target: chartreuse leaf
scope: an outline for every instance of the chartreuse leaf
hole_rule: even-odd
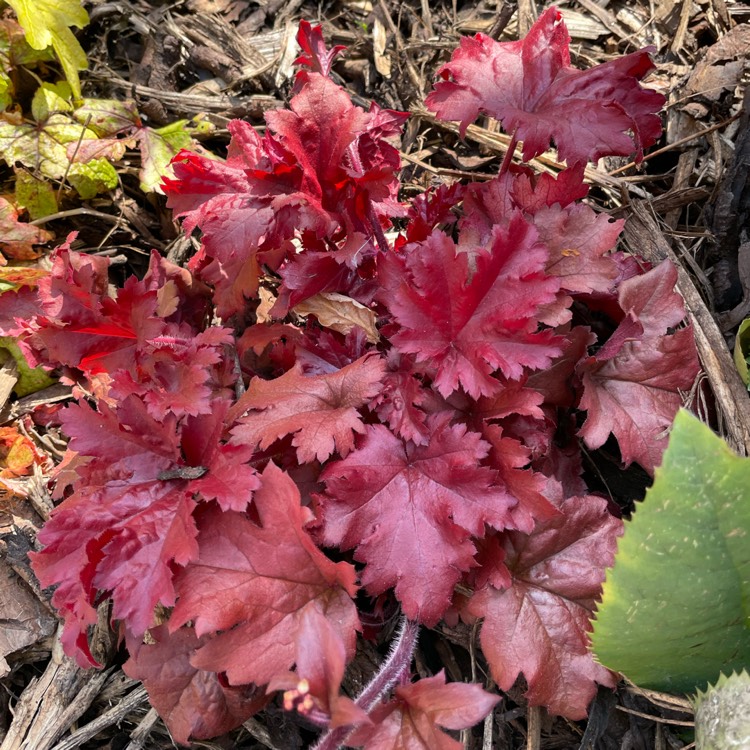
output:
[[[15,19],[9,18],[0,19],[0,111],[4,111],[13,104],[14,96],[14,88],[10,75],[11,70],[21,65],[32,66],[39,62],[51,59],[51,52],[46,50],[38,51],[32,48],[28,43],[24,35],[24,31]]]
[[[27,362],[23,354],[13,339],[9,337],[0,337],[0,349],[6,350],[12,356],[16,363],[18,375],[18,379],[13,389],[16,394],[21,397],[34,393],[56,383],[42,367],[31,368]]]
[[[734,354],[734,358],[735,364],[745,384],[750,387],[750,373],[748,369],[748,357],[750,357],[750,318],[746,318],[740,325],[735,339]]]
[[[106,158],[98,158],[85,163],[78,163],[72,164],[67,177],[82,199],[87,200],[93,198],[98,194],[115,188],[118,184],[118,177],[114,167]]]
[[[28,170],[21,168],[15,170],[16,177],[15,190],[15,197],[17,205],[24,207],[33,222],[57,212],[58,208],[55,191],[51,182],[47,180],[39,179]]]
[[[23,29],[14,18],[2,18],[0,22],[0,68],[6,72],[13,68],[20,66],[34,66],[39,62],[44,62],[55,58],[52,51],[48,49],[38,50],[31,47],[27,40]]]
[[[52,46],[60,61],[66,78],[76,99],[80,99],[81,93],[78,71],[88,68],[86,54],[69,28],[71,25],[83,29],[89,22],[88,14],[81,5],[80,0],[7,0],[8,4],[13,8],[24,31],[29,45],[36,50],[43,50]]]
[[[19,163],[30,169],[37,175],[55,180],[66,178],[77,190],[83,199],[89,199],[98,193],[114,188],[119,182],[113,165],[105,158],[91,159],[84,164],[71,162],[80,146],[97,140],[96,133],[73,119],[73,108],[69,102],[70,88],[65,82],[54,85],[43,83],[33,97],[31,108],[35,123],[29,123],[15,113],[6,113],[0,117],[0,156],[10,165]]]
[[[193,120],[180,120],[158,129],[154,129],[146,127],[140,129],[137,136],[141,152],[142,164],[140,175],[141,182],[140,187],[145,192],[163,192],[160,186],[164,175],[172,177],[174,173],[169,166],[172,159],[181,149],[196,150],[197,145],[192,136],[209,133],[213,128],[213,124],[195,117]]]
[[[750,459],[736,456],[718,436],[688,412],[682,410],[676,417],[662,466],[656,469],[654,484],[626,528],[612,569],[608,573],[592,636],[593,651],[604,666],[622,672],[637,685],[670,692],[688,692],[704,687],[722,671],[741,669],[750,662],[750,504],[747,497],[750,486]]]

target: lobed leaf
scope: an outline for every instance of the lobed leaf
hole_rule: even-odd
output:
[[[325,461],[335,452],[344,457],[354,448],[354,435],[365,433],[365,428],[357,409],[366,405],[378,395],[385,372],[385,363],[375,355],[357,360],[334,373],[316,376],[304,376],[300,365],[270,382],[255,377],[232,411],[237,415],[250,411],[232,431],[235,442],[266,449],[275,441],[289,434],[294,435],[292,443],[296,449],[298,462]]]
[[[501,536],[502,563],[510,573],[509,585],[499,588],[489,583],[472,597],[466,608],[470,615],[484,618],[480,635],[482,650],[489,663],[493,678],[501,690],[509,690],[521,673],[529,686],[526,695],[530,705],[545,705],[551,712],[573,719],[584,718],[598,683],[613,688],[617,680],[612,673],[595,662],[589,651],[590,622],[595,601],[600,593],[605,570],[614,558],[616,539],[622,532],[622,523],[608,513],[606,501],[590,496],[566,498],[560,505],[561,516],[542,523],[529,535],[509,531]]]
[[[381,262],[381,276],[384,289],[380,297],[399,326],[390,339],[399,352],[415,355],[416,361],[428,371],[438,392],[445,397],[461,387],[473,398],[494,395],[501,385],[492,375],[497,369],[508,379],[519,379],[525,368],[538,369],[548,366],[559,353],[559,339],[549,331],[538,331],[537,313],[540,307],[553,301],[559,288],[558,280],[544,275],[547,253],[534,228],[516,212],[507,226],[498,226],[493,230],[490,248],[478,250],[471,260],[469,254],[459,251],[447,235],[436,231],[422,243],[412,246],[403,260],[394,255],[386,255]]]
[[[464,746],[441,731],[440,727],[456,730],[471,727],[490,713],[500,698],[486,692],[477,684],[453,683],[446,684],[444,670],[433,677],[420,679],[415,683],[397,686],[394,699],[375,708],[371,715],[375,726],[358,729],[348,741],[348,745],[364,745],[364,750],[459,750]]]
[[[656,142],[661,133],[661,121],[657,114],[666,99],[660,94],[642,87],[638,84],[654,67],[646,50],[620,57],[585,71],[570,66],[569,36],[560,12],[553,6],[540,15],[523,40],[499,43],[483,34],[461,39],[461,46],[437,73],[445,80],[438,83],[424,103],[442,119],[460,121],[461,132],[482,113],[499,119],[506,131],[523,141],[523,158],[527,161],[544,152],[554,140],[560,158],[570,166],[608,156],[636,154],[636,158],[642,158],[644,149]]]
[[[213,635],[196,653],[190,662],[197,668],[226,673],[229,684],[267,683],[278,673],[289,669],[295,659],[294,646],[304,606],[313,601],[340,632],[349,653],[353,650],[355,633],[360,626],[352,597],[356,590],[354,568],[346,562],[333,563],[317,548],[303,526],[310,520],[309,510],[301,506],[299,492],[293,481],[270,462],[262,474],[262,484],[254,497],[254,507],[259,519],[258,525],[237,512],[224,512],[215,507],[207,507],[199,517],[198,555],[176,578],[177,603],[169,621],[171,632],[192,621],[198,636]]]
[[[188,745],[190,738],[205,739],[219,736],[239,726],[268,702],[268,698],[254,686],[234,687],[224,684],[218,674],[194,668],[190,662],[190,657],[207,639],[197,637],[192,627],[184,627],[170,634],[166,625],[162,625],[149,630],[150,640],[148,644],[130,637],[127,641],[130,658],[122,667],[130,678],[142,681],[148,692],[149,700],[166,724],[175,742]]]
[[[627,315],[606,345],[593,356],[581,361],[577,367],[584,385],[579,407],[589,413],[579,433],[590,448],[599,448],[611,433],[617,438],[624,465],[636,461],[651,474],[659,462],[667,441],[668,428],[691,388],[700,368],[692,330],[688,326],[670,333],[671,329],[681,323],[685,314],[682,298],[673,289],[677,279],[677,271],[669,261],[663,261],[660,265],[643,275],[625,281],[620,285],[619,305]]]
[[[494,484],[495,473],[479,464],[490,448],[477,433],[469,432],[462,424],[450,425],[450,414],[443,413],[428,419],[429,438],[424,446],[416,446],[398,439],[383,425],[368,426],[360,446],[343,460],[329,464],[319,478],[326,483],[326,493],[321,499],[324,542],[347,549],[355,548],[355,559],[366,563],[361,581],[373,595],[393,587],[406,615],[426,624],[435,624],[448,608],[454,587],[462,573],[473,567],[474,546],[470,540],[470,535],[483,536],[485,523],[499,529],[511,524],[511,511],[517,502],[503,487]]]
[[[29,44],[34,50],[43,50],[52,46],[62,65],[64,73],[76,99],[80,99],[81,93],[78,71],[86,69],[88,65],[86,54],[69,28],[71,25],[83,29],[89,22],[88,15],[82,6],[80,0],[7,0],[18,16],[19,23],[23,28]]]

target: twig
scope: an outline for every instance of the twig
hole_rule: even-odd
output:
[[[124,223],[122,216],[115,216],[84,207],[71,209],[54,213],[28,223],[31,225],[37,226],[54,220],[83,215],[96,217],[116,224]]]
[[[740,117],[742,113],[738,113],[720,123],[715,124],[692,135],[684,137],[668,145],[649,153],[644,156],[641,162],[642,163],[654,157],[670,151],[676,148],[706,135],[714,131],[722,128],[730,124]],[[634,161],[629,163],[606,174],[611,177],[615,176],[631,168],[638,166]]]

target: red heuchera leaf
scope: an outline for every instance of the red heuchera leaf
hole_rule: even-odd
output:
[[[495,228],[489,250],[478,250],[475,256],[459,252],[450,237],[436,230],[424,243],[413,246],[403,260],[392,254],[384,257],[381,264],[384,291],[380,296],[400,328],[390,339],[398,351],[415,355],[417,363],[427,369],[438,391],[445,397],[461,387],[473,398],[493,395],[501,385],[491,374],[498,369],[509,379],[519,379],[526,367],[536,369],[546,367],[559,352],[558,339],[549,331],[537,332],[537,311],[539,306],[554,301],[560,282],[542,273],[548,256],[546,250],[538,241],[535,229],[516,212],[507,226]]]
[[[414,683],[397,687],[394,699],[375,708],[370,716],[375,726],[359,728],[347,741],[347,746],[364,745],[364,750],[460,750],[464,746],[441,731],[440,727],[455,730],[469,728],[486,717],[500,700],[499,696],[488,694],[478,684],[455,683],[446,684],[443,670],[434,677],[420,679]]]
[[[304,66],[310,70],[325,76],[329,75],[333,61],[346,47],[342,45],[335,46],[329,50],[325,43],[320,25],[313,27],[307,20],[301,20],[296,39],[304,53],[295,59],[294,64]]]
[[[606,501],[592,496],[566,498],[560,505],[562,516],[539,525],[531,535],[509,532],[501,535],[504,561],[512,576],[512,585],[501,591],[489,585],[476,593],[468,603],[467,610],[472,616],[484,618],[480,637],[482,650],[489,663],[493,677],[501,690],[508,691],[522,672],[528,684],[527,697],[531,705],[545,705],[551,712],[578,720],[586,716],[587,707],[596,692],[595,682],[613,688],[616,680],[613,674],[595,662],[588,648],[591,615],[604,578],[606,567],[613,563],[617,539],[622,530],[622,523],[609,514]]]
[[[450,425],[450,413],[428,418],[429,440],[425,446],[416,446],[398,439],[383,425],[368,426],[361,446],[345,459],[328,465],[320,477],[326,484],[326,495],[320,498],[323,511],[323,536],[326,544],[338,545],[345,549],[356,548],[355,559],[367,563],[361,580],[371,593],[378,594],[393,586],[406,615],[429,625],[436,623],[448,607],[454,586],[463,572],[473,566],[474,546],[468,537],[484,535],[486,524],[502,530],[508,525],[516,500],[500,486],[494,485],[495,473],[478,463],[487,455],[489,447],[477,433],[469,432],[463,424]]]
[[[385,362],[379,357],[370,355],[357,360],[334,373],[315,376],[304,376],[298,363],[294,369],[271,381],[254,378],[245,393],[232,409],[232,414],[241,414],[252,409],[232,431],[235,441],[265,450],[276,440],[290,434],[300,463],[327,460],[335,451],[345,457],[354,446],[354,433],[362,434],[365,429],[357,409],[366,405],[379,394],[385,371]]]
[[[26,321],[32,318],[40,312],[40,305],[36,288],[39,281],[48,275],[48,271],[33,268],[12,266],[0,269],[0,280],[11,287],[0,293],[0,336],[18,337],[24,330]]]
[[[215,384],[214,367],[222,360],[222,346],[233,341],[230,330],[217,327],[201,332],[195,330],[193,322],[202,319],[206,312],[205,291],[196,289],[187,273],[153,253],[148,271],[142,281],[130,276],[114,297],[109,293],[108,260],[71,252],[66,244],[56,253],[51,274],[40,281],[38,290],[39,306],[36,316],[22,325],[24,336],[21,345],[31,364],[52,366],[65,365],[77,368],[90,377],[102,375],[108,388],[112,382],[110,398],[124,398],[132,394],[141,395],[153,416],[160,419],[169,412],[179,415],[208,413]]]
[[[211,398],[217,390],[214,368],[222,362],[223,346],[234,342],[230,330],[215,326],[194,335],[187,326],[170,326],[168,330],[179,335],[166,335],[156,336],[136,348],[129,370],[114,371],[109,397],[122,399],[132,394],[140,396],[146,404],[150,414],[158,419],[171,412],[179,417],[210,413],[212,407]]]
[[[415,197],[409,206],[407,215],[409,220],[406,231],[406,242],[420,242],[425,240],[439,224],[450,225],[456,222],[457,216],[452,212],[460,202],[465,190],[465,186],[457,182],[450,185],[442,184],[433,190],[431,189]]]
[[[314,604],[308,604],[303,611],[296,641],[296,673],[283,674],[274,678],[268,686],[268,691],[285,690],[284,707],[288,710],[296,710],[303,715],[314,713],[318,718],[328,718],[331,728],[369,723],[368,715],[350,699],[339,692],[346,665],[346,648],[340,634]]]
[[[249,124],[234,120],[228,125],[233,138],[225,164],[182,151],[173,162],[176,180],[165,179],[164,187],[176,215],[183,216],[186,232],[200,226],[204,234],[202,252],[191,261],[191,268],[200,270],[201,277],[215,286],[219,315],[226,316],[244,308],[244,298],[256,294],[260,264],[276,270],[293,249],[290,241],[297,233],[331,241],[339,229],[373,235],[373,221],[379,222],[401,213],[395,200],[397,185],[395,173],[400,163],[398,151],[384,139],[399,132],[406,115],[373,107],[369,113],[353,105],[346,94],[328,78],[309,72],[303,90],[292,99],[289,110],[270,112],[265,116],[270,129],[262,140]]]
[[[589,191],[588,185],[584,183],[585,163],[581,162],[563,170],[555,176],[545,172],[538,174],[528,167],[521,165],[511,165],[509,172],[515,176],[510,186],[513,203],[526,212],[533,214],[540,209],[558,204],[563,208],[586,197]]]
[[[87,643],[87,627],[95,623],[99,590],[110,591],[114,603],[113,618],[125,620],[129,630],[141,635],[152,623],[155,604],[174,605],[171,562],[182,565],[197,556],[196,529],[191,514],[195,505],[185,481],[159,481],[159,475],[181,463],[174,417],[157,423],[146,414],[143,404],[131,396],[115,412],[102,403],[99,414],[84,404],[69,406],[61,414],[63,428],[70,437],[70,449],[92,458],[76,467],[79,478],[72,494],[57,508],[37,536],[43,551],[30,554],[34,570],[43,587],[59,584],[51,600],[65,618],[63,644],[82,666],[95,665]]]
[[[644,149],[656,142],[661,132],[661,120],[656,114],[666,101],[661,94],[643,88],[638,84],[654,67],[646,50],[618,58],[585,71],[570,67],[569,36],[558,9],[551,7],[542,14],[522,41],[499,43],[482,34],[461,40],[461,46],[438,72],[444,79],[426,99],[426,105],[442,119],[460,121],[462,134],[481,112],[500,120],[505,130],[523,141],[523,158],[527,161],[545,151],[554,139],[560,158],[570,165],[580,162],[595,161],[606,155],[628,155],[634,151],[640,159]]]
[[[303,608],[312,600],[339,630],[349,652],[353,652],[355,631],[360,627],[352,597],[356,590],[354,568],[346,562],[333,563],[319,550],[303,527],[311,518],[310,511],[300,505],[299,492],[293,481],[270,462],[262,476],[262,485],[254,497],[254,508],[260,520],[258,525],[241,514],[208,507],[199,517],[199,557],[175,578],[178,602],[168,622],[172,631],[191,620],[199,637],[216,634],[197,651],[191,662],[197,668],[226,673],[230,684],[267,683],[278,673],[289,669],[294,660],[294,645]]]
[[[31,556],[34,569],[43,586],[59,584],[52,599],[65,618],[64,646],[83,665],[94,664],[87,644],[87,628],[96,622],[95,604],[99,601],[99,592],[109,592],[114,603],[113,618],[122,620],[128,630],[139,636],[152,624],[155,604],[171,606],[176,602],[173,585],[174,565],[184,565],[198,556],[197,531],[193,516],[197,492],[216,499],[226,508],[245,509],[258,483],[254,470],[244,464],[250,452],[218,445],[221,432],[211,420],[217,418],[221,428],[228,405],[214,401],[214,414],[189,421],[182,431],[173,414],[159,421],[152,419],[142,402],[133,396],[125,399],[114,409],[100,403],[98,413],[85,404],[72,405],[61,412],[62,427],[70,438],[69,449],[80,454],[74,469],[77,475],[72,492],[54,512],[37,537],[44,548]],[[225,474],[231,473],[232,488],[225,488]],[[197,463],[185,464],[185,457],[193,458]]]
[[[185,420],[182,426],[181,439],[182,454],[189,467],[198,467],[204,471],[190,483],[191,492],[200,494],[203,500],[215,500],[223,510],[244,511],[249,505],[253,492],[260,487],[260,480],[256,470],[247,464],[252,455],[252,450],[243,446],[228,445],[221,442],[228,423],[229,402],[224,399],[215,398],[211,403],[210,413]]]
[[[538,211],[534,217],[534,223],[540,232],[540,238],[548,248],[550,253],[546,271],[560,279],[561,289],[573,293],[585,293],[610,290],[617,275],[617,268],[612,259],[605,254],[614,249],[625,220],[611,222],[606,214],[596,212],[584,204],[575,204],[566,208],[555,205]]]
[[[451,402],[469,417],[474,416],[487,420],[493,420],[500,419],[513,414],[525,415],[537,418],[543,418],[543,413],[540,407],[544,400],[543,395],[535,389],[525,387],[525,381],[508,381],[491,397],[484,397],[472,403],[456,405],[454,400]]]
[[[508,222],[514,209],[521,209],[539,233],[539,240],[547,247],[549,254],[545,269],[546,273],[560,278],[561,290],[574,293],[588,293],[596,291],[610,291],[619,273],[612,256],[606,254],[613,249],[624,224],[624,220],[611,222],[606,214],[596,212],[584,204],[567,205],[571,199],[565,199],[565,193],[577,198],[588,189],[582,183],[583,170],[569,169],[562,173],[557,180],[545,175],[533,185],[527,175],[508,172],[486,183],[476,183],[467,187],[459,244],[461,248],[481,247],[491,240],[494,226]]]
[[[69,250],[69,241],[74,239],[72,234],[65,245],[58,248],[54,256],[51,274],[40,281],[37,289],[40,306],[39,314],[24,326],[28,339],[21,342],[27,358],[32,366],[61,364],[74,366],[90,364],[90,369],[98,369],[94,361],[130,348],[126,355],[131,357],[136,338],[127,313],[120,310],[108,292],[107,259],[75,253]],[[107,369],[110,360],[106,359],[102,370]],[[151,317],[152,308],[143,318]]]
[[[170,635],[165,624],[150,630],[150,635],[154,642],[147,645],[131,636],[126,640],[130,658],[123,666],[125,673],[132,678],[143,682],[149,696],[149,700],[166,724],[173,739],[180,744],[189,744],[189,739],[208,739],[231,731],[265,706],[270,699],[255,687],[234,687],[225,685],[216,673],[196,669],[190,663],[190,657],[206,640],[198,638],[192,628],[184,627]]]
[[[590,448],[599,448],[611,433],[617,438],[624,465],[636,461],[651,474],[658,464],[667,442],[668,429],[692,386],[700,368],[691,326],[668,333],[684,319],[684,305],[681,297],[674,289],[678,271],[666,260],[646,274],[624,281],[620,286],[619,305],[627,315],[611,338],[597,354],[581,362],[578,368],[584,389],[579,407],[589,413],[580,433]]]
[[[424,388],[404,364],[399,363],[400,369],[388,373],[383,382],[383,390],[375,402],[375,407],[378,417],[389,426],[394,433],[405,440],[410,440],[419,446],[427,443],[429,432],[425,422],[426,414],[423,409],[436,400],[434,393]],[[391,361],[407,360],[407,357],[391,356]]]
[[[494,425],[486,425],[483,431],[484,438],[492,445],[491,466],[498,471],[500,479],[511,495],[517,499],[518,503],[511,511],[513,521],[512,526],[517,529],[529,532],[533,530],[536,521],[546,521],[558,516],[560,511],[543,495],[547,480],[543,475],[528,468],[531,461],[531,451],[515,439],[503,436],[501,427]]]

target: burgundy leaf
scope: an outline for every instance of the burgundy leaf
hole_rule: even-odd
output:
[[[340,632],[348,651],[353,650],[355,633],[359,626],[356,610],[351,599],[356,590],[354,568],[346,562],[332,563],[315,545],[303,526],[312,518],[309,510],[301,506],[298,489],[289,477],[270,463],[262,475],[262,485],[253,498],[259,524],[236,512],[207,507],[199,517],[198,558],[177,575],[175,583],[178,599],[169,623],[172,632],[191,620],[199,637],[213,635],[196,653],[191,662],[196,668],[226,673],[230,684],[267,683],[277,674],[290,668],[294,660],[295,641],[305,605],[313,601]]]
[[[559,352],[558,339],[549,331],[537,331],[536,313],[540,306],[554,300],[560,282],[543,274],[548,252],[538,241],[535,229],[516,212],[507,227],[496,227],[489,250],[477,252],[473,261],[467,253],[458,252],[452,240],[441,232],[434,232],[425,242],[413,247],[404,260],[388,255],[382,262],[385,290],[380,299],[389,309],[400,328],[390,339],[399,352],[414,354],[417,361],[431,371],[436,388],[444,397],[461,387],[473,398],[493,395],[500,387],[500,382],[490,376],[499,369],[506,378],[519,379],[526,368],[537,369],[547,366]]]
[[[280,377],[270,381],[254,378],[243,396],[233,408],[234,415],[249,412],[232,431],[235,442],[267,449],[274,441],[292,433],[299,462],[324,461],[336,452],[345,457],[353,448],[355,433],[362,434],[365,429],[357,409],[368,404],[380,391],[385,369],[384,360],[370,356],[358,360],[334,373],[316,376],[304,376],[299,365]]]
[[[473,596],[466,608],[471,615],[484,618],[480,637],[482,650],[489,663],[493,677],[501,690],[509,690],[521,673],[528,684],[527,698],[531,705],[544,705],[552,712],[573,719],[583,718],[599,683],[613,688],[617,680],[613,674],[595,662],[588,648],[594,602],[599,595],[606,568],[612,564],[622,523],[608,513],[606,501],[590,496],[567,498],[560,506],[561,516],[539,525],[531,535],[508,531],[502,535],[503,563],[510,570],[512,585],[500,590],[488,584]]]
[[[207,640],[198,638],[192,628],[186,627],[170,634],[166,626],[162,625],[150,630],[151,643],[146,644],[130,636],[127,641],[130,658],[122,668],[133,679],[142,681],[148,692],[149,700],[166,724],[174,740],[181,744],[188,744],[190,738],[200,739],[212,738],[233,730],[264,707],[269,700],[262,691],[253,686],[233,687],[223,684],[218,674],[197,669],[190,664],[190,656]]]
[[[661,132],[661,120],[656,114],[665,102],[663,95],[641,87],[639,83],[654,67],[646,49],[582,71],[570,66],[569,36],[559,11],[551,6],[541,15],[522,41],[500,43],[482,34],[462,39],[451,60],[438,71],[443,79],[426,99],[426,105],[442,119],[461,121],[461,132],[482,113],[498,118],[505,130],[523,141],[523,158],[527,161],[540,154],[554,141],[561,159],[572,165],[606,156],[627,155],[635,151],[638,159],[642,157],[643,149],[655,143]]]
[[[367,563],[361,581],[375,595],[393,586],[407,617],[429,624],[436,623],[448,607],[454,586],[463,572],[472,567],[475,549],[469,536],[483,536],[485,523],[501,530],[511,522],[511,510],[517,502],[502,487],[493,485],[494,472],[478,465],[490,449],[477,433],[468,432],[462,424],[449,425],[450,415],[441,414],[428,419],[429,441],[422,447],[398,439],[383,425],[368,426],[361,446],[343,460],[329,464],[320,477],[326,484],[326,494],[321,499],[325,543],[356,549],[355,558]]]
[[[578,369],[583,381],[584,390],[579,407],[589,412],[580,434],[591,449],[601,447],[611,432],[618,439],[624,465],[636,461],[651,474],[658,464],[667,442],[667,431],[692,386],[700,368],[691,326],[669,332],[682,321],[685,314],[682,299],[673,289],[677,279],[677,270],[669,261],[664,261],[646,274],[625,281],[620,285],[619,303],[626,316],[610,339],[598,353],[581,362]]]
[[[479,685],[462,683],[445,683],[444,670],[437,675],[397,687],[394,699],[375,708],[370,717],[376,726],[359,728],[349,739],[347,745],[364,745],[364,750],[460,750],[463,745],[442,732],[440,727],[456,730],[472,727],[490,713],[500,698],[484,691]]]

